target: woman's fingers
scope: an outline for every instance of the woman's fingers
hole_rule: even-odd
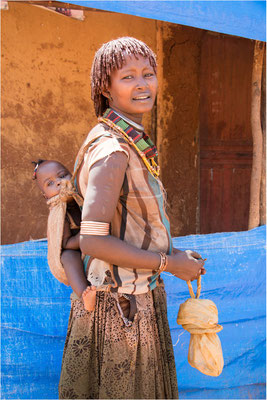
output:
[[[203,268],[203,272],[200,273],[203,275],[207,272],[206,271],[204,267],[205,262],[207,259],[205,258],[203,259],[200,254],[194,251],[191,251],[191,256],[196,259],[196,261],[202,265],[201,269],[202,268]]]
[[[192,281],[196,280],[200,277],[198,276],[205,275],[206,274],[206,270],[203,268],[201,268],[198,272],[198,274],[192,279],[190,280]]]
[[[195,279],[198,279],[201,274],[202,270],[202,269],[201,267],[198,271],[197,275],[196,275]]]
[[[186,252],[190,252],[190,254],[193,258],[198,259],[202,259],[201,255],[198,253],[194,251],[188,250],[186,250]]]
[[[195,259],[195,260],[199,261],[203,261],[203,260],[202,256],[198,253],[194,251],[190,250],[186,250],[185,253],[187,253],[188,256]],[[206,260],[205,258],[204,261]]]
[[[198,277],[206,273],[204,266],[205,259],[202,259],[200,255],[196,252],[190,250],[186,250],[186,251],[171,255],[173,262],[169,263],[172,267],[168,271],[181,279],[186,280],[192,280],[198,279]]]

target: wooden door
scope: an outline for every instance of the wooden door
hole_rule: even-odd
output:
[[[252,138],[250,122],[252,64],[253,58],[253,42],[246,39],[223,35],[217,35],[207,32],[203,39],[201,58],[200,93],[200,233],[247,230],[248,224],[250,182],[252,159]]]

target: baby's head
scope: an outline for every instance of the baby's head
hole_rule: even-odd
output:
[[[108,89],[111,83],[110,80],[111,72],[122,68],[125,63],[125,58],[130,55],[136,59],[141,56],[147,59],[155,74],[157,69],[156,56],[152,50],[143,42],[133,37],[122,37],[103,44],[96,53],[94,59],[91,71],[91,97],[94,103],[95,111],[97,116],[101,116],[109,106],[109,99],[102,93]]]
[[[72,175],[70,173],[62,164],[56,161],[52,160],[38,160],[38,162],[34,162],[35,166],[33,177],[33,179],[36,179],[37,184],[46,199],[49,199],[59,194],[61,182],[63,179],[67,180],[71,180]]]

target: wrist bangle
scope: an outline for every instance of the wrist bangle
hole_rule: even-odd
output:
[[[80,234],[83,235],[90,235],[105,236],[109,235],[109,229],[110,225],[109,223],[93,221],[81,221],[80,228]]]
[[[166,253],[161,252],[159,253],[160,257],[160,264],[156,272],[159,274],[160,274],[164,271],[166,270],[168,263],[168,258],[166,254]]]

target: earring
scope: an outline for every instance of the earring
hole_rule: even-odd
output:
[[[113,100],[111,96],[109,91],[108,94],[108,98],[110,101],[114,101]]]

